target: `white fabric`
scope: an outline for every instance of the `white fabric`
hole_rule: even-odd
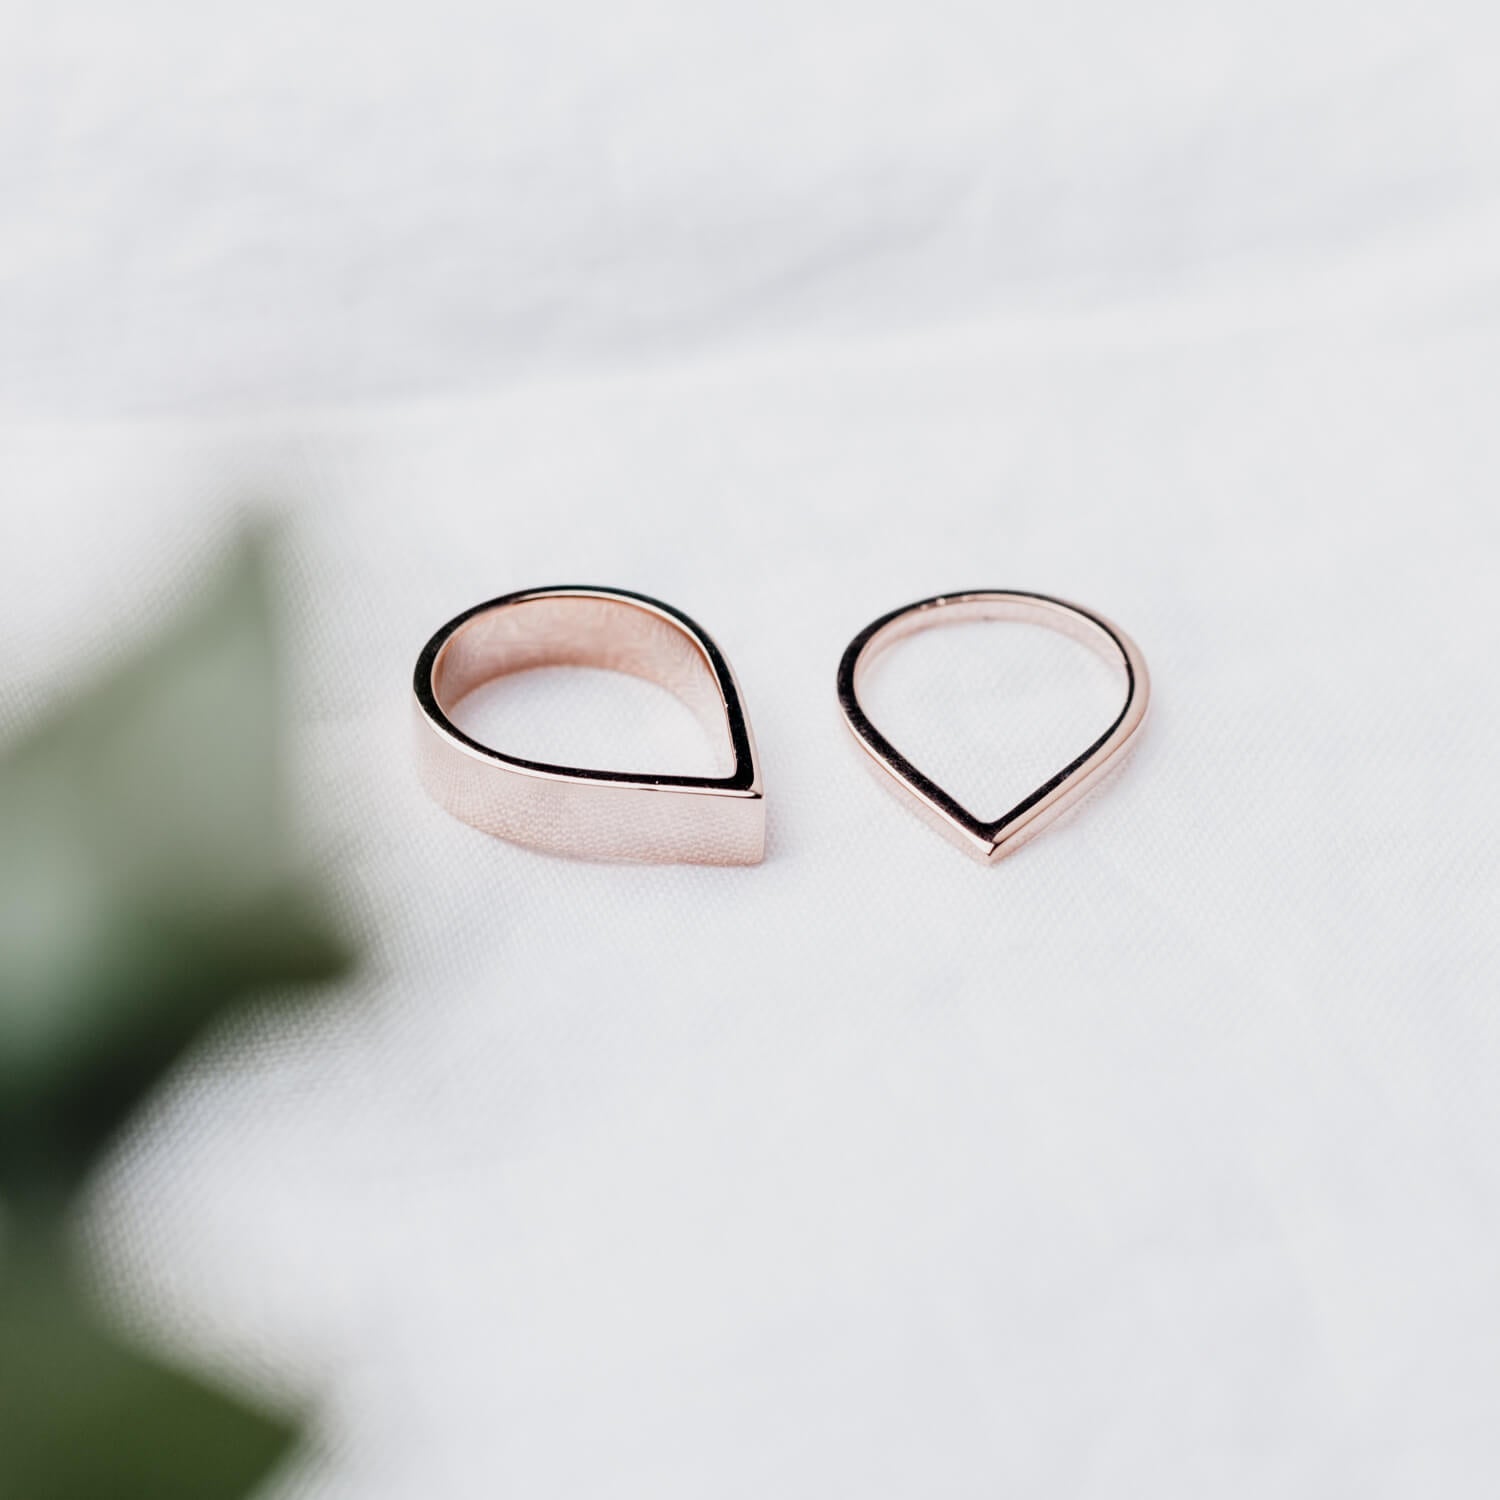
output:
[[[288,587],[311,802],[370,956],[358,982],[293,1032],[248,1025],[202,1049],[122,1148],[89,1216],[96,1265],[122,1316],[223,1377],[320,1402],[315,1448],[274,1490],[284,1500],[693,1497],[1491,1497],[1499,1486],[1500,794],[1496,794],[1500,161],[1493,8],[1475,3],[1140,5],[517,3],[12,5],[0,63],[0,622],[10,723],[171,603],[252,492],[292,509]],[[713,632],[738,671],[765,761],[770,853],[755,870],[602,867],[547,858],[477,836],[425,803],[410,774],[405,695],[415,651],[459,607],[515,586],[614,583],[670,599]],[[1156,674],[1156,708],[1133,764],[1076,816],[994,870],[969,864],[869,780],[836,720],[831,677],[844,642],[876,613],[931,592],[974,585],[1046,589],[1100,608],[1137,636]],[[1107,711],[1107,681],[1067,646],[998,628],[909,643],[877,685],[883,714],[957,787],[998,800]],[[705,754],[677,711],[645,688],[547,675],[475,706],[492,730],[593,754]]]

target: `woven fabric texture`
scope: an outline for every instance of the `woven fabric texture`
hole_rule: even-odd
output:
[[[320,1412],[314,1447],[266,1500],[787,1500],[1491,1497],[1500,1485],[1500,1017],[1499,615],[1500,139],[1493,8],[1453,3],[985,6],[937,3],[372,5],[107,5],[18,6],[0,62],[0,611],[6,728],[168,610],[256,494],[287,507],[286,629],[304,799],[367,959],[359,978],[291,1031],[255,1021],[209,1039],[120,1146],[88,1209],[91,1264],[119,1317],[204,1370]],[[426,636],[464,606],[512,589],[567,582],[619,585],[671,601],[710,630],[736,671],[764,760],[769,852],[759,868],[629,867],[554,859],[479,836],[424,799],[410,760],[409,672]],[[1130,764],[1079,811],[995,869],[968,862],[873,783],[837,719],[833,672],[847,639],[887,608],[947,589],[1035,588],[1097,608],[1135,636],[1154,671],[1154,711]],[[1020,627],[969,627],[908,642],[881,665],[870,704],[913,757],[987,812],[1073,754],[1112,704],[1110,675],[1070,643]],[[674,699],[616,678],[552,671],[484,693],[467,712],[518,751],[696,769],[712,751]]]

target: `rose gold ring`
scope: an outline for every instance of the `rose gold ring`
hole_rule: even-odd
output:
[[[754,740],[731,669],[714,641],[688,617],[664,603],[620,589],[567,586],[517,592],[480,604],[449,621],[428,641],[418,660],[414,677],[419,765],[427,791],[449,812],[478,829],[531,847],[588,858],[721,864],[757,864],[764,854],[764,804]],[[479,685],[510,673],[554,664],[602,667],[638,676],[667,688],[693,710],[716,741],[726,733],[733,766],[726,776],[683,776],[591,770],[524,760],[483,745],[457,727],[448,714]]]
[[[933,597],[891,612],[870,624],[850,642],[838,667],[838,699],[848,728],[888,781],[933,827],[978,859],[989,864],[1018,847],[1076,802],[1123,753],[1145,718],[1150,692],[1147,668],[1139,648],[1122,631],[1094,612],[1050,596],[1010,590],[978,590]],[[982,821],[907,760],[873,725],[860,703],[859,688],[870,665],[887,648],[908,635],[942,624],[972,619],[1022,621],[1048,627],[1081,641],[1123,671],[1124,701],[1112,724],[1081,754],[997,820]]]

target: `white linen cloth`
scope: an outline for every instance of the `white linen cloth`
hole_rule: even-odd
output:
[[[100,1283],[131,1326],[227,1379],[319,1401],[314,1447],[274,1488],[280,1500],[561,1500],[565,1497],[1492,1497],[1500,1483],[1500,793],[1496,793],[1500,139],[1493,7],[1452,3],[1109,5],[599,3],[11,5],[0,60],[0,627],[9,725],[172,603],[251,490],[291,499],[288,645],[297,659],[309,803],[330,842],[329,869],[373,947],[359,980],[293,1032],[246,1025],[198,1050],[120,1150],[88,1216]],[[428,805],[410,773],[406,692],[417,648],[450,613],[512,587],[574,581],[630,586],[674,602],[713,633],[737,670],[765,762],[769,858],[751,870],[590,866],[487,841]],[[1040,588],[1099,608],[1138,638],[1155,673],[1155,712],[1132,764],[1080,812],[995,869],[977,868],[878,791],[836,722],[832,672],[846,639],[879,612],[935,591],[973,586]],[[1065,756],[1108,705],[1109,681],[1065,643],[996,627],[912,641],[875,685],[884,719],[953,788],[997,807]],[[485,726],[579,758],[704,755],[673,705],[643,687],[550,673],[475,706]]]

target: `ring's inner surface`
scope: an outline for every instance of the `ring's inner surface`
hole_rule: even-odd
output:
[[[1053,601],[1024,595],[1004,594],[953,595],[899,615],[872,636],[861,651],[854,670],[854,686],[857,693],[870,667],[885,651],[906,637],[937,627],[967,621],[1005,621],[1031,623],[1063,634],[1091,648],[1117,671],[1123,681],[1128,680],[1128,665],[1122,649],[1111,634],[1095,621]]]
[[[433,695],[445,715],[477,688],[500,677],[537,668],[561,666],[595,667],[621,672],[652,682],[670,691],[696,715],[718,752],[732,756],[723,698],[707,656],[695,640],[673,621],[646,605],[615,598],[580,594],[544,596],[511,602],[476,614],[459,626],[437,654],[432,671]]]

